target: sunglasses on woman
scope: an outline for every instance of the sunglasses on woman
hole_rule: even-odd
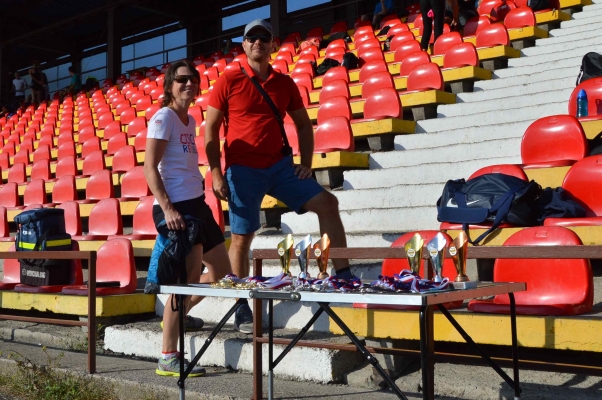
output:
[[[263,34],[258,34],[260,35],[256,35],[246,36],[245,38],[248,42],[253,43],[255,42],[259,39],[261,43],[268,43],[272,40],[272,36]]]
[[[184,84],[185,84],[189,81],[189,79],[192,84],[198,84],[200,79],[193,75],[176,75],[174,79],[177,83]]]

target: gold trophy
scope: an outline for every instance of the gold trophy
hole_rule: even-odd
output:
[[[443,281],[442,273],[442,269],[445,257],[446,240],[442,233],[438,232],[436,236],[427,244],[427,248],[431,261],[432,266],[435,274],[433,281],[439,283]]]
[[[324,279],[329,277],[329,274],[327,273],[328,261],[330,245],[330,240],[326,232],[319,241],[314,244],[313,248],[316,259],[320,272],[317,279]]]
[[[453,283],[454,289],[462,289],[477,288],[477,282],[471,282],[466,274],[466,259],[468,243],[468,239],[465,231],[461,231],[448,249],[454,263],[457,273],[457,275]]]
[[[280,261],[282,268],[282,273],[290,276],[290,262],[293,250],[293,246],[294,242],[292,235],[288,234],[283,241],[280,242],[277,247],[278,253],[280,257]]]
[[[302,279],[306,280],[311,278],[308,272],[309,261],[311,256],[311,252],[312,246],[311,247],[312,239],[311,235],[307,235],[304,239],[299,242],[295,248],[295,255],[297,256],[300,268],[300,272],[297,279]]]
[[[422,261],[422,253],[424,242],[420,235],[421,234],[416,233],[404,246],[407,258],[411,268],[412,272],[418,275],[419,273],[420,265]]]

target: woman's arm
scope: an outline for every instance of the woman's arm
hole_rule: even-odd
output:
[[[452,10],[453,18],[452,22],[451,22],[450,26],[456,26],[458,23],[459,19],[459,8],[457,0],[447,0],[447,2],[450,6]]]
[[[186,228],[184,220],[182,216],[174,207],[167,194],[162,180],[158,170],[158,165],[162,158],[168,142],[166,140],[147,138],[145,152],[144,173],[149,187],[159,204],[164,213],[167,226],[169,230],[182,230]]]

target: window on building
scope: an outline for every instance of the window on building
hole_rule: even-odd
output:
[[[322,4],[328,3],[332,0],[287,0],[287,12],[294,12],[303,9],[311,7]]]

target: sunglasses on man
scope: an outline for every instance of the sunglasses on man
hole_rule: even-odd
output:
[[[189,80],[193,84],[198,84],[200,79],[193,75],[176,75],[174,79],[175,82],[182,84],[186,84]]]
[[[260,34],[256,35],[250,35],[245,37],[246,40],[251,43],[254,43],[259,39],[261,43],[268,43],[272,40],[272,36],[264,34]]]

